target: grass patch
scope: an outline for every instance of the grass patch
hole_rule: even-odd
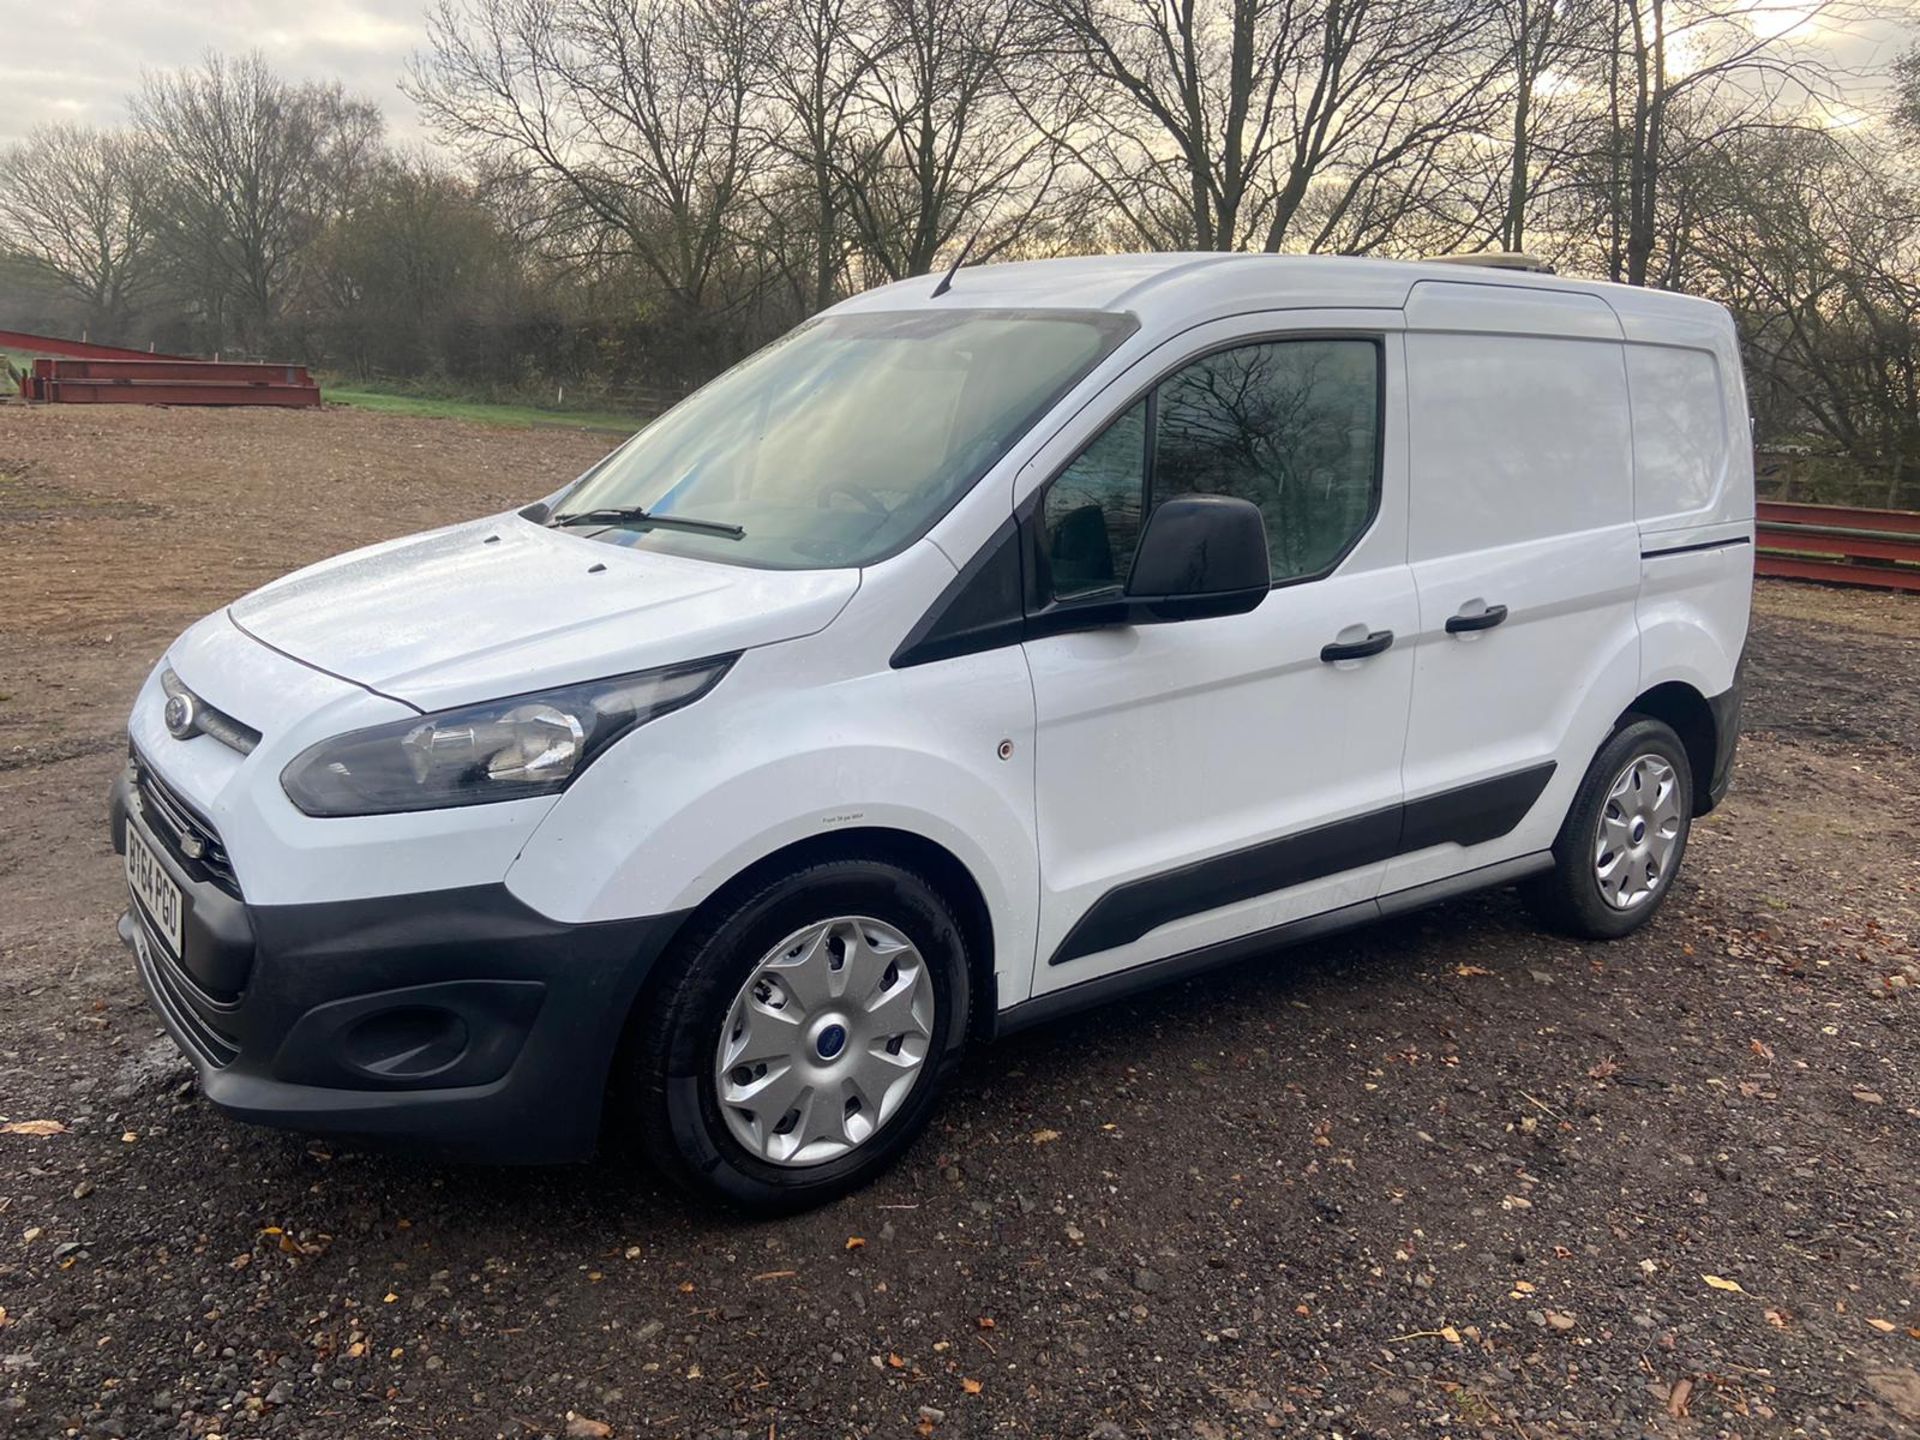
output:
[[[388,392],[326,383],[322,382],[323,400],[381,413],[423,418],[446,418],[517,427],[554,426],[628,435],[640,430],[646,421],[636,416],[604,411],[555,411],[527,405],[489,403]]]

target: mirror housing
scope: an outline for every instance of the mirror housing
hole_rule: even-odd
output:
[[[1271,591],[1271,568],[1262,512],[1250,501],[1233,497],[1200,494],[1169,498],[1151,511],[1123,593],[1129,623],[1163,623],[1246,613],[1256,608]]]

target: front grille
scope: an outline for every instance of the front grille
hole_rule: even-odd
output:
[[[225,1068],[238,1056],[238,1045],[202,1017],[202,1009],[216,1006],[193,983],[152,932],[137,901],[133,905],[134,922],[145,930],[145,943],[137,947],[138,963],[148,988],[178,1037],[203,1061],[214,1068]]]
[[[252,753],[262,738],[259,731],[212,705],[191,690],[169,666],[161,673],[162,688],[169,698],[183,697],[192,703],[193,717],[190,729],[176,732],[176,738],[191,738],[192,734],[205,734],[243,755]]]
[[[194,878],[209,881],[235,899],[243,898],[222,840],[211,823],[177,794],[135,750],[129,754],[135,792],[141,802],[141,815],[177,862]]]

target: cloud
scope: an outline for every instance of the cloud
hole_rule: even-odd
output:
[[[294,80],[340,80],[348,89],[378,102],[387,115],[390,135],[402,141],[422,138],[414,106],[397,88],[409,55],[424,42],[427,0],[125,0],[64,0],[56,5],[32,5],[29,24],[10,6],[0,6],[0,144],[19,138],[38,123],[67,120],[108,127],[126,122],[126,97],[139,87],[143,72],[194,65],[209,48],[236,54],[258,48],[278,71]]]

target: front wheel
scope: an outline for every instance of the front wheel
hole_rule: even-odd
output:
[[[967,1034],[969,999],[966,945],[950,908],[931,882],[883,859],[845,859],[811,865],[773,879],[696,919],[652,993],[624,1074],[630,1112],[649,1158],[686,1189],[746,1212],[777,1215],[822,1203],[864,1184],[900,1154],[926,1122]]]
[[[1648,717],[1632,717],[1601,747],[1582,782],[1554,846],[1555,869],[1529,886],[1525,893],[1536,914],[1554,928],[1581,938],[1606,939],[1621,937],[1645,924],[1665,899],[1685,855],[1693,809],[1694,779],[1684,746],[1668,725]]]

